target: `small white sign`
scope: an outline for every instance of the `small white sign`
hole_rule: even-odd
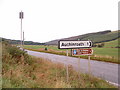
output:
[[[81,48],[87,48],[92,47],[92,42],[90,41],[61,41],[63,40],[59,41],[58,46],[59,49],[68,49]]]

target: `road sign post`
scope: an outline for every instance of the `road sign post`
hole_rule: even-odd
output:
[[[78,58],[78,68],[80,74],[80,55]]]
[[[80,55],[78,58],[78,73],[80,74]],[[80,75],[79,76],[79,81],[80,79]]]
[[[67,83],[69,78],[68,67],[68,63],[66,67],[67,77]],[[66,54],[68,57],[68,50],[66,50]]]
[[[90,69],[91,71],[90,64],[90,55],[94,54],[93,53],[93,50],[89,48],[93,47],[92,46],[92,42],[88,40],[89,41],[80,41],[66,40],[60,40],[58,43],[58,48],[60,49],[72,49],[71,53],[72,51],[72,55],[79,56],[78,65],[78,70],[80,73],[80,55],[88,55],[88,71],[91,75],[91,73]],[[67,69],[66,67],[67,75],[67,83],[68,81],[68,76],[69,78],[68,69],[68,63],[67,65]],[[68,50],[66,52],[67,57],[68,55]],[[79,49],[81,48],[88,48],[86,49]]]
[[[88,71],[91,76],[91,71],[90,60],[90,55],[88,55]]]
[[[90,49],[73,49],[72,51],[72,55],[78,56],[83,55],[88,55],[88,70],[89,74],[91,74],[91,70],[90,61],[90,55],[94,54],[93,53],[93,50],[89,48]]]

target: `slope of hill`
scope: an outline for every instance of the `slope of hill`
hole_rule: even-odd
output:
[[[50,41],[45,43],[47,45],[57,45],[59,40],[79,40],[77,39],[82,40],[88,40],[88,39],[92,41],[94,43],[98,43],[110,41],[118,39],[120,36],[119,31],[120,33],[120,30],[116,31],[107,30],[105,31],[97,32],[93,33],[83,34],[84,35],[75,36],[67,38],[59,39]]]
[[[2,37],[2,41],[7,41],[11,44],[20,44],[22,42],[19,40],[14,40],[3,38]],[[46,43],[42,43],[30,41],[24,41],[24,44],[27,45],[44,45]],[[1,40],[1,36],[0,38]]]

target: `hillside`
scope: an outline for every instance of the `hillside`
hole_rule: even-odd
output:
[[[2,41],[6,41],[10,43],[11,44],[21,44],[21,41],[19,40],[14,40],[10,39],[2,38]],[[44,45],[44,43],[35,42],[31,41],[24,41],[24,45]],[[1,40],[1,36],[0,38]]]
[[[43,44],[50,45],[58,45],[58,41],[61,40],[79,40],[77,39],[82,40],[88,40],[88,39],[92,41],[93,43],[97,43],[106,42],[118,39],[120,36],[120,34],[117,33],[120,32],[120,30],[116,31],[107,30],[105,31],[97,32],[93,33],[89,33],[81,35],[69,37],[67,38],[58,39],[43,43],[41,43],[30,41],[25,41],[24,44],[27,45],[45,45]],[[19,40],[14,40],[3,38],[2,39],[3,41],[6,40],[10,43],[13,44],[19,44],[22,42]]]
[[[75,36],[67,38],[59,39],[50,41],[45,43],[47,45],[57,45],[59,40],[79,40],[77,39],[82,40],[88,40],[88,39],[92,41],[94,43],[98,43],[110,41],[118,39],[120,36],[120,34],[117,33],[120,32],[120,30],[116,31],[107,30],[105,31],[97,32],[93,33],[83,34],[84,35]]]

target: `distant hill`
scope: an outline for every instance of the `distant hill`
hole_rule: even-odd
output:
[[[19,40],[14,40],[10,39],[2,38],[2,41],[6,41],[10,43],[11,44],[20,44],[22,42]],[[44,45],[46,43],[41,43],[30,41],[24,41],[24,44],[27,45]]]
[[[94,43],[98,43],[110,41],[118,39],[120,36],[119,31],[120,33],[120,30],[114,31],[108,30],[104,30],[106,31],[103,31],[91,33],[80,35],[67,38],[59,39],[50,41],[45,43],[47,45],[57,45],[59,40],[78,40],[78,39],[82,41],[84,40],[88,40],[88,39],[92,41]]]
[[[45,43],[41,43],[30,41],[25,41],[24,44],[27,45],[58,45],[58,41],[61,40],[78,40],[78,39],[82,41],[90,39],[88,40],[90,40],[94,43],[98,43],[112,41],[117,39],[120,38],[120,30],[114,31],[109,30],[105,30],[105,31],[90,33],[81,35],[69,37],[70,38],[65,38],[53,40]],[[22,42],[19,40],[14,40],[2,38],[3,42],[5,40],[12,44],[19,44]]]

